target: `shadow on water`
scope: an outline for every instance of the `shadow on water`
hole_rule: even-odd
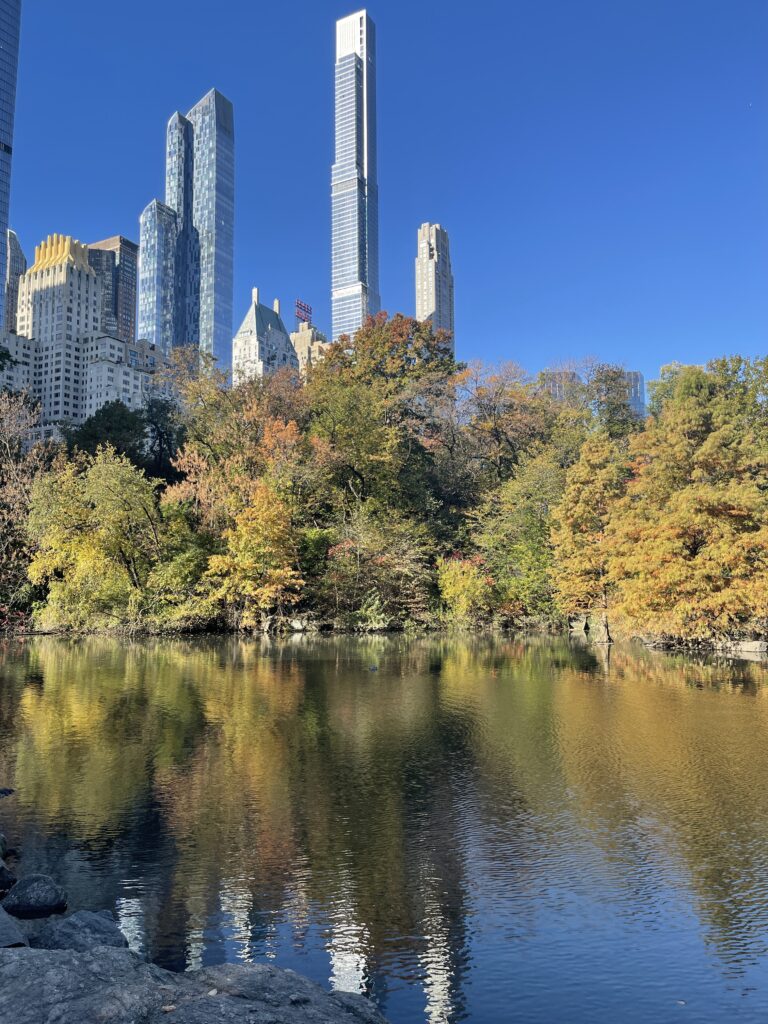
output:
[[[0,650],[0,783],[15,786],[18,794],[0,808],[4,829],[23,852],[23,868],[50,872],[66,883],[73,907],[114,906],[133,945],[172,970],[227,960],[271,959],[335,986],[370,993],[394,1021],[510,1020],[542,1020],[658,1020],[685,1002],[693,1019],[726,1020],[748,999],[750,1011],[768,1009],[768,743],[768,674],[761,664],[659,654],[636,647],[596,648],[560,640],[509,640],[296,638],[284,643],[224,639],[130,643],[41,639]]]

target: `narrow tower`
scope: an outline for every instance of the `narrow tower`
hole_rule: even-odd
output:
[[[453,343],[454,327],[454,284],[451,266],[448,233],[438,224],[423,223],[419,229],[415,266],[416,318],[421,321],[431,320],[434,331],[441,329],[449,332]]]
[[[378,198],[376,136],[375,25],[365,11],[360,11],[338,21],[336,26],[335,103],[335,161],[332,171],[332,336],[334,341],[342,334],[353,336],[369,316],[379,311]]]
[[[21,0],[0,0],[0,239],[6,239],[9,225],[10,188],[16,89],[17,80],[21,7]],[[7,247],[0,244],[0,281],[7,281]],[[5,299],[4,290],[0,290],[0,327],[6,326],[4,314]]]

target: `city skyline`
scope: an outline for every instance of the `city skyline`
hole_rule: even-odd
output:
[[[653,377],[663,361],[701,362],[724,351],[762,352],[768,317],[761,287],[768,265],[763,244],[768,210],[762,186],[768,164],[763,102],[765,71],[757,58],[768,24],[765,10],[746,2],[735,19],[683,2],[671,16],[656,2],[632,12],[587,2],[578,20],[566,4],[549,4],[546,12],[491,6],[499,28],[509,29],[513,58],[503,65],[484,61],[478,78],[452,77],[448,69],[462,51],[480,46],[482,27],[450,10],[436,20],[426,6],[370,8],[378,30],[379,177],[382,182],[381,289],[386,310],[413,312],[413,233],[425,219],[449,225],[457,281],[457,357],[520,360],[532,371],[585,355],[616,359]],[[347,11],[336,4],[301,5],[297,25],[277,11],[243,14],[215,46],[182,17],[175,0],[162,7],[151,39],[141,28],[151,9],[141,1],[127,28],[126,47],[140,46],[148,62],[138,80],[113,80],[107,96],[93,99],[93,124],[106,123],[108,109],[121,108],[121,133],[80,130],[76,118],[52,125],[44,140],[34,128],[44,115],[60,41],[76,63],[87,50],[56,5],[40,0],[44,19],[24,23],[11,222],[26,252],[54,228],[87,239],[121,233],[138,241],[137,214],[151,195],[163,196],[158,149],[169,110],[184,109],[214,83],[238,107],[238,197],[235,308],[243,306],[253,281],[289,302],[298,294],[315,306],[318,326],[330,326],[328,165],[332,162],[334,22]],[[256,23],[274,44],[263,58],[264,75],[278,74],[280,51],[295,50],[301,71],[267,109],[243,66],[248,29]],[[86,56],[93,74],[108,74],[109,59],[92,46],[113,22],[95,17]],[[63,168],[53,183],[40,177],[52,148]],[[104,175],[83,176],[82,164],[99,158]],[[646,59],[663,26],[664,45],[654,51],[653,76]],[[161,42],[172,25],[179,40],[172,53]],[[478,159],[485,148],[495,157],[488,167]],[[541,76],[541,61],[559,69]],[[724,196],[719,183],[728,179],[734,186]]]

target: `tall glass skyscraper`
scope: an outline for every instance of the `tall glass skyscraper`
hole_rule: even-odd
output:
[[[368,316],[379,311],[378,196],[376,138],[375,25],[365,11],[360,11],[338,21],[336,25],[335,104],[335,161],[332,171],[332,336],[334,341],[342,334],[354,335]]]
[[[9,213],[11,169],[20,30],[21,0],[0,0],[0,239],[6,239],[9,225]],[[7,272],[7,247],[0,244],[0,281],[5,281]],[[4,311],[4,290],[0,289],[0,327],[5,326]]]
[[[166,352],[173,346],[193,345],[216,358],[218,366],[225,369],[230,366],[232,333],[234,220],[234,120],[232,103],[213,89],[185,115],[176,112],[168,122],[166,152],[166,188],[165,205],[155,199],[144,211],[140,219],[139,336],[155,342]]]

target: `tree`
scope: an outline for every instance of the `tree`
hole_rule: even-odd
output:
[[[600,641],[610,642],[608,615],[613,593],[608,574],[607,530],[613,508],[623,492],[627,475],[626,463],[621,449],[606,431],[601,430],[589,436],[583,445],[579,459],[568,471],[562,500],[553,512],[554,580],[557,606],[565,616],[583,614],[591,616],[590,633]]]
[[[491,616],[494,605],[494,582],[482,558],[478,556],[464,557],[458,554],[438,559],[437,574],[440,594],[447,618],[451,623],[463,627],[475,626],[486,622]]]
[[[654,422],[630,442],[631,476],[625,497],[616,505],[609,531],[609,577],[618,593],[616,613],[628,630],[691,640],[727,639],[737,636],[763,636],[768,625],[768,442],[765,409],[768,398],[767,362],[735,359],[713,362],[706,370],[696,367],[676,368]]]
[[[130,409],[118,399],[105,404],[78,426],[63,426],[62,431],[70,452],[78,450],[94,456],[100,447],[107,445],[119,454],[124,455],[135,465],[143,465],[146,457],[146,421],[141,411]]]
[[[595,363],[588,366],[585,375],[587,397],[598,425],[613,439],[625,438],[640,428],[643,424],[631,408],[629,401],[629,386],[624,368],[615,364]]]
[[[476,513],[477,530],[472,534],[494,580],[495,602],[506,618],[532,617],[547,622],[556,616],[552,583],[553,557],[551,537],[551,511],[561,499],[565,483],[565,469],[561,466],[556,448],[548,447],[539,453],[523,459],[514,476],[489,494]]]
[[[44,445],[29,445],[28,439],[37,422],[37,411],[24,396],[0,391],[0,630],[28,611],[31,597],[27,572],[30,556],[30,544],[24,528],[29,506],[30,494],[36,479],[44,470],[50,458],[50,450]]]
[[[157,501],[157,483],[146,479],[127,457],[106,446],[92,456],[82,454],[72,461],[61,458],[32,487],[27,533],[37,546],[28,571],[32,583],[48,586],[48,600],[38,613],[38,620],[43,627],[89,630],[112,626],[138,626],[143,619],[145,588],[150,572],[162,554],[162,522]]]
[[[256,482],[249,504],[236,514],[234,526],[225,532],[226,551],[210,558],[206,578],[212,599],[222,603],[236,628],[254,628],[272,616],[282,617],[298,600],[304,583],[297,569],[297,539],[291,525],[289,509],[273,489],[263,482]]]

